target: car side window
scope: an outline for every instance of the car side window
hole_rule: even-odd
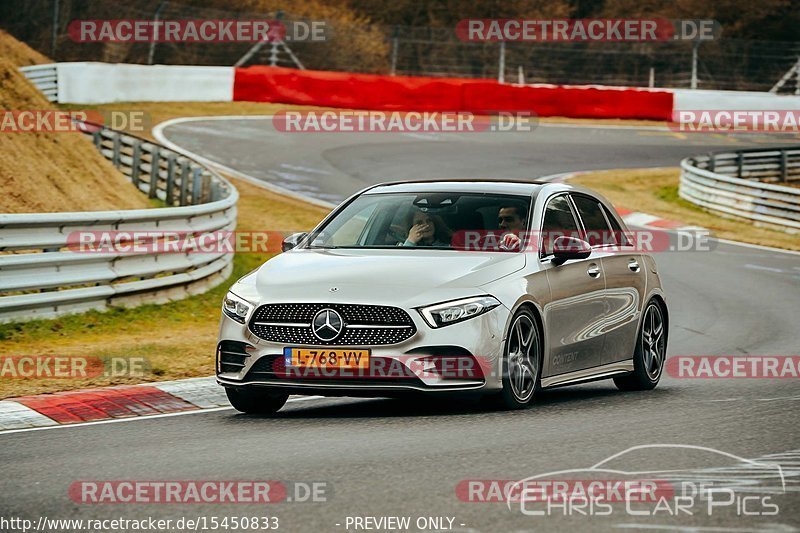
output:
[[[616,244],[620,246],[630,246],[631,244],[628,238],[620,225],[612,214],[606,206],[602,206],[603,211],[610,226],[616,238]]]
[[[542,228],[540,255],[544,257],[553,253],[553,244],[556,238],[560,236],[579,236],[579,231],[572,207],[566,195],[559,195],[549,200],[544,212]]]
[[[595,199],[581,195],[573,194],[572,198],[582,221],[586,236],[585,240],[593,247],[600,246],[617,245],[617,240],[609,225],[600,203]]]

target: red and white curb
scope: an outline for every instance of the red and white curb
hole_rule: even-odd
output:
[[[0,401],[0,431],[112,420],[229,407],[229,403],[222,387],[218,385],[213,377],[205,377],[138,385],[117,386],[21,397]]]
[[[652,229],[686,231],[704,231],[705,228],[697,226],[687,225],[681,222],[661,218],[645,213],[632,211],[617,207],[617,211],[627,225]]]

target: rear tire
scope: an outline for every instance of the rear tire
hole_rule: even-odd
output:
[[[523,308],[515,313],[508,332],[505,345],[502,368],[502,381],[503,389],[492,397],[493,405],[498,408],[509,410],[523,409],[529,406],[535,395],[540,389],[541,361],[541,333],[536,319],[530,310]]]
[[[226,387],[225,389],[228,400],[235,409],[241,412],[251,414],[273,414],[280,410],[287,401],[289,394],[277,390],[263,389],[241,389]]]
[[[655,299],[651,299],[645,308],[634,355],[634,371],[629,374],[614,378],[614,382],[618,389],[625,391],[636,391],[651,390],[656,387],[662,374],[666,358],[667,337],[666,324],[664,312],[660,305]]]

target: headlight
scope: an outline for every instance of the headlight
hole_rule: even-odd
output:
[[[253,307],[253,305],[231,292],[228,292],[223,303],[223,311],[227,316],[236,321],[243,324],[248,314]]]
[[[462,321],[482,314],[500,305],[500,302],[491,296],[480,296],[433,305],[418,309],[423,317],[431,327],[436,328]]]

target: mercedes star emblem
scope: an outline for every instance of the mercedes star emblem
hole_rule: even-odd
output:
[[[325,342],[331,341],[338,337],[342,332],[344,328],[344,323],[340,314],[336,311],[332,309],[321,309],[314,317],[312,323],[312,332],[317,338]]]

